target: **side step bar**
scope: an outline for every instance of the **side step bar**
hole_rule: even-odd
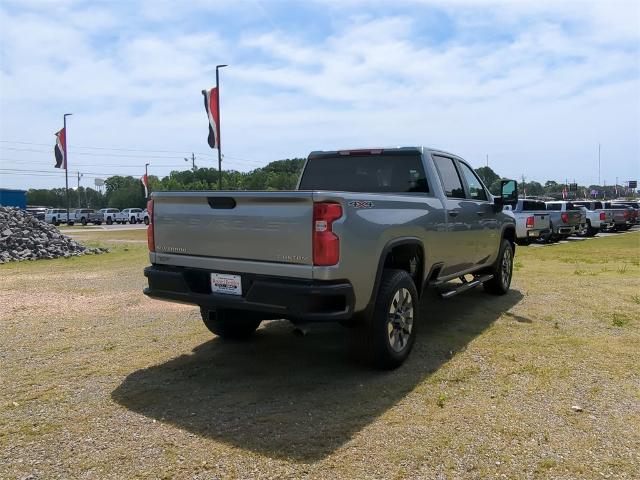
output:
[[[445,291],[440,293],[441,297],[447,299],[452,297],[458,294],[473,288],[487,281],[491,280],[495,276],[492,274],[481,275],[483,276],[474,277],[473,281],[468,281],[463,277],[461,277],[462,283],[455,288],[451,290]]]

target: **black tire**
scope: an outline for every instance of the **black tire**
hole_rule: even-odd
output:
[[[106,224],[108,225],[112,225],[113,223],[113,221],[111,217],[107,217]]]
[[[520,246],[529,246],[532,242],[532,240],[528,238],[526,239],[522,239],[516,240],[516,244]]]
[[[144,223],[145,225],[149,225],[150,221],[149,223],[149,217],[145,217],[144,219]]]
[[[67,222],[68,227],[69,226],[73,226],[74,224],[74,222]]]
[[[93,223],[96,225],[100,225],[103,223],[100,221],[98,221]]]
[[[592,237],[596,235],[599,231],[599,229],[592,227],[590,222],[588,222],[587,227],[586,234],[584,234],[588,237]]]
[[[490,271],[494,275],[492,279],[483,284],[485,291],[495,295],[504,295],[509,291],[513,270],[513,254],[514,252],[512,244],[507,239],[503,239],[501,244],[499,253],[495,263]]]
[[[204,324],[211,332],[220,337],[226,339],[242,339],[250,337],[260,325],[261,320],[250,312],[246,312],[231,310],[211,310],[201,307],[201,314]]]
[[[133,217],[131,217],[129,223],[132,225],[138,222],[137,221],[134,217]]]
[[[373,312],[370,317],[354,325],[349,331],[351,335],[351,346],[354,352],[360,359],[373,366],[380,369],[391,369],[400,366],[410,354],[415,341],[420,309],[419,296],[413,280],[407,271],[387,269],[383,272]],[[395,308],[395,315],[390,311]]]
[[[87,224],[86,218],[82,217],[81,220],[81,224],[84,226],[88,225]]]

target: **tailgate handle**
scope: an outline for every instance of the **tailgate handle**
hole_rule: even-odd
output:
[[[216,209],[232,209],[236,207],[236,202],[234,198],[230,197],[207,197],[207,201],[210,207]]]

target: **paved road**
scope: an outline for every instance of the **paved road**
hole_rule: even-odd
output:
[[[147,226],[144,224],[114,224],[110,225],[90,226],[83,227],[79,227],[67,228],[60,230],[64,233],[76,233],[92,231],[116,231],[139,230],[144,230]]]
[[[565,240],[561,240],[557,242],[551,243],[533,243],[529,246],[534,247],[544,247],[573,242],[577,242],[591,240],[613,236],[617,236],[639,231],[640,231],[640,225],[634,225],[631,229],[621,232],[599,232],[596,236],[592,237],[586,237],[572,236]]]

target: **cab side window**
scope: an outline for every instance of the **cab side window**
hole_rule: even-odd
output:
[[[445,194],[448,198],[457,198],[464,199],[465,195],[463,186],[453,160],[450,158],[438,156],[432,156],[442,182]]]
[[[477,176],[467,164],[459,162],[461,169],[469,189],[469,194],[471,199],[475,200],[486,201],[487,199],[487,195],[485,190]]]

